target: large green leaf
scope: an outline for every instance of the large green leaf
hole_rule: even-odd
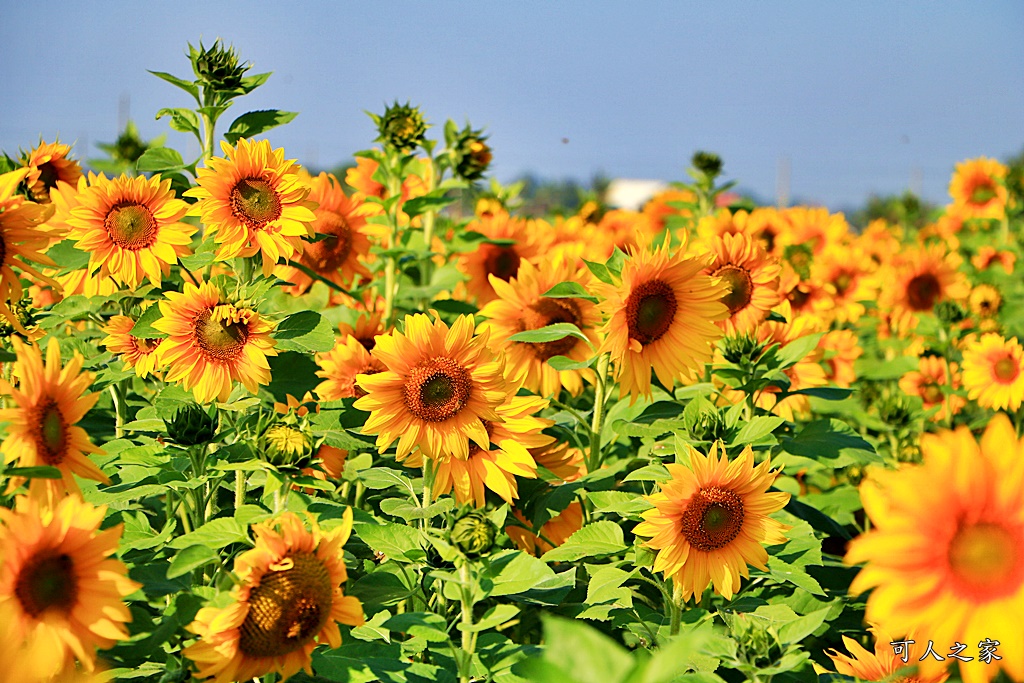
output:
[[[607,520],[603,520],[586,525],[574,533],[560,546],[553,548],[544,554],[542,558],[545,562],[568,561],[574,561],[585,557],[602,556],[621,552],[626,549],[622,528],[616,523]]]
[[[248,112],[235,119],[224,136],[228,143],[234,145],[239,138],[251,138],[273,128],[288,123],[297,116],[299,112],[287,112],[274,109]]]

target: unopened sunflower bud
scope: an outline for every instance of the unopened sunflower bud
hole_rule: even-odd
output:
[[[748,664],[757,667],[768,667],[782,657],[783,651],[779,637],[775,629],[765,617],[754,614],[740,613],[728,613],[724,615],[732,636],[737,643]]]
[[[691,162],[695,169],[703,173],[710,178],[716,178],[721,172],[723,164],[721,157],[717,154],[701,150],[694,153]]]
[[[478,511],[470,511],[454,523],[450,533],[450,541],[455,545],[469,558],[478,557],[487,553],[493,545],[497,534],[497,528],[491,520],[484,514]]]
[[[755,364],[764,352],[764,346],[760,341],[749,335],[736,335],[725,338],[723,345],[723,356],[729,362],[737,365],[741,365],[745,363]]]
[[[944,300],[937,303],[934,310],[937,317],[944,325],[956,325],[963,321],[966,317],[966,312],[962,306],[956,302],[949,300]]]
[[[486,143],[486,137],[482,136],[482,131],[474,131],[468,126],[459,132],[452,150],[455,157],[455,173],[460,177],[468,181],[475,181],[482,177],[491,163],[492,157],[491,149]]]
[[[196,403],[188,403],[182,407],[178,408],[170,421],[164,420],[169,438],[175,443],[186,446],[192,446],[206,443],[212,440],[216,434],[217,426],[215,417],[210,414]]]
[[[377,140],[396,149],[400,152],[408,152],[417,147],[424,141],[427,126],[419,109],[408,104],[400,106],[397,102],[393,105],[388,107],[382,117],[374,117],[378,127],[379,136]]]
[[[198,51],[190,45],[190,57],[195,75],[203,84],[216,90],[231,90],[241,87],[245,72],[252,66],[248,63],[239,64],[238,55],[232,46],[225,47],[219,39],[209,48],[204,48],[201,42]]]
[[[274,424],[263,433],[264,452],[268,461],[277,466],[296,465],[310,454],[311,446],[311,438],[297,427],[285,424]]]

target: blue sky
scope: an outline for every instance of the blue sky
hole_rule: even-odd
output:
[[[527,170],[545,177],[587,179],[599,171],[611,177],[682,179],[691,153],[701,147],[723,155],[727,176],[772,202],[780,160],[788,160],[792,196],[836,208],[860,204],[871,192],[901,192],[916,182],[929,200],[944,201],[951,169],[958,160],[983,155],[1003,158],[1024,148],[1024,3],[1013,0],[986,2],[648,2],[295,2],[17,2],[6,0],[0,31],[0,79],[4,102],[0,125],[0,147],[10,153],[33,145],[39,136],[75,141],[78,156],[96,155],[95,143],[116,138],[120,98],[130,96],[130,112],[147,138],[169,129],[153,115],[163,106],[187,106],[189,97],[147,73],[146,68],[189,76],[185,42],[225,38],[261,71],[275,72],[266,86],[236,104],[235,116],[249,109],[274,108],[302,112],[294,122],[268,136],[290,156],[314,166],[333,166],[370,145],[375,132],[364,110],[380,111],[395,98],[420,105],[437,128],[448,118],[486,128],[495,152],[494,174],[504,182]],[[168,143],[186,150],[186,135],[170,131]]]

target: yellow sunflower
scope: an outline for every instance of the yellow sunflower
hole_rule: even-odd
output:
[[[1008,170],[1005,165],[993,159],[982,157],[977,159],[969,160],[957,164],[949,186],[949,193],[954,203],[954,211],[966,218],[991,219],[999,219],[1004,216],[1009,195],[1005,182]]]
[[[870,629],[876,638],[873,652],[866,650],[856,641],[846,636],[841,637],[850,657],[834,650],[826,652],[835,665],[837,673],[856,678],[857,680],[872,683],[898,682],[903,683],[943,683],[949,676],[944,672],[936,672],[928,676],[914,674],[905,676],[905,670],[915,665],[911,663],[905,663],[901,655],[896,653],[893,644],[899,640],[875,627]],[[914,636],[903,640],[917,640]]]
[[[990,269],[994,264],[999,264],[1007,275],[1013,275],[1016,259],[1016,255],[1012,252],[1004,250],[999,250],[989,245],[983,245],[978,248],[977,253],[972,257],[971,262],[974,267],[981,272]]]
[[[714,259],[704,272],[719,279],[729,286],[729,292],[720,300],[728,307],[729,317],[716,323],[728,334],[745,334],[754,329],[780,301],[779,286],[780,264],[769,256],[749,235],[742,233],[726,234],[711,239],[708,243],[708,250]]]
[[[96,650],[111,648],[117,641],[129,638],[124,624],[131,621],[131,615],[122,600],[141,586],[127,578],[125,564],[111,557],[117,551],[123,525],[99,530],[107,508],[94,508],[73,494],[46,503],[36,496],[18,496],[14,510],[0,509],[0,554],[5,560],[0,566],[0,639],[21,650],[22,662],[33,674],[32,678],[18,680],[46,680],[71,668],[76,659],[87,672],[96,669]]]
[[[357,377],[357,384],[368,394],[355,401],[354,408],[370,412],[363,432],[377,435],[377,445],[382,453],[397,439],[397,456],[404,459],[416,446],[429,458],[455,457],[465,461],[468,457],[470,441],[484,449],[489,449],[490,440],[483,421],[499,422],[501,418],[496,410],[507,398],[503,356],[489,348],[489,334],[473,335],[474,322],[473,316],[460,316],[451,328],[438,318],[433,323],[427,315],[417,314],[405,317],[404,333],[396,331],[378,336],[372,354],[384,364],[388,371]]]
[[[583,451],[564,442],[554,442],[546,446],[530,449],[531,455],[538,466],[544,468],[557,478],[557,484],[572,482],[587,474],[587,469]]]
[[[341,526],[328,533],[321,531],[314,521],[311,533],[295,513],[285,513],[273,520],[253,525],[256,546],[236,557],[234,567],[238,582],[232,592],[234,602],[226,608],[207,607],[200,610],[189,629],[201,639],[183,650],[183,654],[197,665],[196,677],[221,683],[250,680],[275,671],[285,680],[302,669],[311,674],[311,653],[319,641],[337,649],[342,644],[338,623],[357,627],[364,622],[362,605],[357,598],[344,595],[341,586],[347,579],[343,548],[352,529],[352,509],[346,509]]]
[[[107,347],[110,352],[120,355],[127,368],[134,368],[137,376],[144,378],[155,372],[157,365],[157,356],[155,352],[162,340],[155,338],[143,338],[135,337],[131,333],[136,321],[126,316],[118,315],[111,318],[104,330],[108,334],[100,343]]]
[[[96,272],[102,278],[109,275],[118,282],[135,289],[146,276],[157,287],[180,257],[191,253],[191,237],[198,228],[179,221],[189,210],[188,204],[176,198],[169,179],[122,176],[111,181],[101,175],[77,198],[78,203],[67,220],[70,230],[68,237],[77,242],[77,247],[90,254],[90,272]]]
[[[56,187],[59,180],[74,186],[82,176],[81,168],[78,162],[67,157],[72,147],[58,142],[50,143],[40,142],[40,145],[25,155],[23,162],[28,172],[25,182],[32,200],[38,203],[50,203],[50,190]]]
[[[272,150],[268,140],[253,141],[242,138],[235,148],[222,141],[220,145],[226,157],[208,159],[208,166],[197,170],[197,186],[184,194],[199,200],[191,211],[191,215],[199,215],[218,245],[217,258],[249,257],[262,253],[264,275],[269,277],[281,256],[287,260],[295,258],[303,251],[303,237],[313,237],[312,224],[316,219],[314,203],[306,200],[310,190],[301,180],[298,164],[293,160],[284,160],[284,149]]]
[[[579,501],[573,501],[562,512],[554,516],[535,533],[526,527],[532,526],[519,509],[513,509],[513,515],[522,525],[510,524],[504,528],[510,539],[519,549],[536,556],[540,556],[555,547],[563,544],[569,537],[583,527],[583,516],[582,507]]]
[[[213,400],[226,401],[231,391],[233,381],[239,381],[252,393],[258,392],[260,384],[269,384],[271,377],[267,356],[277,355],[270,333],[275,326],[261,317],[255,310],[225,301],[222,292],[212,283],[203,283],[198,287],[186,281],[183,293],[166,292],[166,300],[159,303],[163,317],[152,326],[168,335],[157,349],[159,365],[167,367],[166,382],[181,382],[186,390],[191,390],[198,402],[205,403]]]
[[[1007,417],[1000,413],[990,421],[979,444],[967,427],[921,436],[922,465],[872,473],[860,486],[862,506],[872,522],[872,529],[851,542],[845,561],[850,564],[866,563],[849,587],[852,595],[873,589],[867,600],[866,619],[893,633],[926,633],[928,638],[947,647],[960,642],[974,649],[985,639],[999,641],[997,654],[1003,659],[985,665],[976,661],[958,666],[964,683],[980,683],[991,679],[1001,667],[1014,680],[1024,680],[1024,632],[1019,625],[1024,606],[1024,446]],[[946,669],[947,663],[928,658],[918,665],[926,676]]]
[[[811,264],[810,279],[823,288],[827,295],[816,299],[810,304],[819,316],[831,321],[856,323],[865,312],[864,302],[877,300],[880,283],[873,275],[878,267],[863,248],[855,244],[827,247]]]
[[[968,305],[971,311],[976,315],[982,318],[994,318],[998,313],[1003,301],[998,289],[991,285],[982,283],[977,285],[972,289],[968,299]]]
[[[592,286],[606,300],[600,305],[609,320],[602,331],[604,340],[601,350],[610,352],[620,384],[620,396],[651,395],[650,379],[652,368],[664,386],[669,387],[712,358],[712,342],[723,335],[715,323],[728,317],[728,307],[720,301],[728,292],[728,285],[703,273],[710,259],[706,257],[686,257],[681,250],[672,255],[667,244],[656,250],[633,252],[622,268],[619,286],[597,283]]]
[[[1024,350],[1015,337],[1008,340],[995,333],[987,333],[969,343],[963,352],[962,373],[962,381],[970,399],[976,400],[981,407],[1016,411],[1024,400]]]
[[[919,247],[901,254],[892,265],[892,270],[880,274],[887,285],[881,289],[880,306],[885,310],[892,310],[897,318],[912,318],[920,313],[933,311],[936,304],[945,300],[965,300],[969,294],[970,286],[965,275],[959,271],[961,260],[958,254],[947,250],[944,245],[938,244],[927,247]]]
[[[489,319],[478,326],[478,332],[489,331],[495,347],[505,353],[509,375],[523,380],[524,387],[542,396],[558,397],[563,385],[572,395],[579,395],[583,388],[583,377],[593,379],[593,370],[557,370],[546,362],[552,357],[564,356],[576,361],[584,361],[591,357],[599,343],[596,331],[602,319],[596,304],[580,298],[547,298],[542,295],[560,282],[575,282],[588,291],[592,281],[589,271],[575,266],[560,256],[536,266],[528,261],[521,264],[517,276],[506,282],[492,276],[491,283],[498,298],[485,305],[479,314]],[[510,336],[523,331],[538,329],[555,323],[571,323],[577,326],[590,341],[590,345],[578,338],[569,336],[559,340],[537,343],[508,341]]]
[[[670,578],[684,601],[695,595],[699,597],[712,582],[715,591],[729,599],[738,591],[741,576],[749,578],[748,563],[765,571],[768,555],[762,544],[785,543],[788,527],[767,516],[787,505],[790,493],[767,491],[777,476],[767,458],[756,466],[749,445],[734,461],[719,455],[717,442],[711,448],[707,457],[689,447],[690,467],[679,464],[666,465],[673,478],[661,484],[661,491],[645,498],[656,507],[642,514],[644,520],[633,529],[636,535],[650,538],[645,545],[658,551],[653,568]]]
[[[853,330],[845,329],[828,331],[820,340],[819,347],[824,353],[824,359],[827,379],[833,384],[840,387],[850,387],[856,379],[855,369],[855,362],[863,353],[856,334]]]
[[[652,221],[647,214],[624,209],[611,209],[602,215],[597,225],[597,232],[607,235],[612,244],[624,250],[631,248],[642,248],[648,246],[661,231],[657,223]]]
[[[517,274],[522,262],[539,258],[544,252],[550,238],[545,232],[539,229],[536,221],[510,216],[504,212],[476,219],[467,225],[467,230],[477,232],[498,243],[481,242],[475,250],[461,255],[457,266],[469,277],[466,288],[481,306],[496,298],[497,294],[490,282],[490,276],[506,282]]]
[[[906,373],[900,378],[898,386],[906,394],[920,397],[925,411],[937,407],[939,411],[932,416],[932,421],[940,421],[948,419],[950,415],[959,413],[966,404],[966,399],[951,392],[960,387],[960,375],[956,363],[949,363],[940,356],[924,356],[919,359],[918,370]]]
[[[842,213],[831,213],[825,208],[817,207],[796,206],[781,210],[782,217],[789,223],[789,237],[791,244],[808,246],[813,254],[819,254],[828,247],[846,243],[850,237],[849,226]]]
[[[367,306],[367,311],[360,314],[357,319],[354,327],[345,323],[339,324],[339,331],[342,337],[351,336],[355,337],[368,352],[374,348],[377,336],[385,333],[385,327],[383,321],[383,299],[378,298],[371,304]]]
[[[0,447],[7,463],[17,460],[20,467],[51,466],[61,470],[62,480],[32,479],[32,489],[44,488],[58,492],[79,490],[72,474],[109,484],[109,479],[85,454],[104,452],[93,445],[87,433],[77,424],[100,398],[98,393],[86,393],[93,379],[91,372],[81,372],[83,357],[77,352],[66,366],[62,366],[60,348],[56,339],[51,338],[48,344],[45,365],[38,347],[24,345],[17,337],[12,340],[17,359],[13,373],[18,379],[16,387],[0,379],[0,395],[10,396],[15,406],[0,410],[0,421],[7,422],[7,435]],[[10,488],[18,487],[22,479],[11,478]]]
[[[338,340],[333,349],[323,354],[317,354],[316,361],[320,368],[316,374],[325,379],[314,389],[321,400],[330,401],[352,397],[359,398],[367,394],[356,385],[356,377],[361,374],[370,375],[383,372],[387,369],[379,359],[373,356],[355,336],[346,336],[342,340]]]
[[[319,204],[315,211],[316,219],[312,225],[314,232],[322,239],[305,245],[298,262],[322,277],[344,288],[351,286],[357,277],[370,278],[370,272],[362,262],[369,254],[370,242],[364,230],[371,205],[347,196],[334,175],[323,173],[307,181],[312,189],[308,199]],[[287,290],[300,296],[312,286],[313,280],[309,275],[291,266],[279,266],[277,272],[280,278],[295,284]]]

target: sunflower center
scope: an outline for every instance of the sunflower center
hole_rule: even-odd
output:
[[[148,355],[157,349],[162,340],[157,338],[140,338],[132,336],[131,339],[137,351],[145,355]]]
[[[944,399],[944,395],[940,387],[934,384],[928,384],[921,387],[920,394],[922,399],[925,404],[934,404],[942,402]]]
[[[41,553],[34,556],[27,561],[19,573],[15,582],[14,592],[23,610],[33,617],[38,617],[49,609],[56,609],[67,614],[74,607],[78,593],[78,586],[74,571],[73,559],[67,554],[54,555]]]
[[[730,314],[734,314],[748,305],[752,299],[753,285],[749,272],[744,269],[734,266],[725,266],[716,273],[730,288],[730,292],[720,300],[728,307]]]
[[[335,271],[342,266],[349,257],[352,249],[352,235],[350,226],[344,217],[334,211],[326,211],[321,213],[316,227],[317,231],[326,235],[324,239],[305,245],[302,258],[314,271],[322,273]]]
[[[151,211],[146,205],[129,201],[116,203],[108,212],[104,220],[104,226],[112,242],[123,249],[136,251],[149,247],[155,242],[158,231],[158,225]]]
[[[713,486],[702,488],[692,496],[681,517],[681,531],[692,547],[704,552],[710,552],[726,546],[738,535],[742,528],[744,517],[744,507],[742,499],[735,492]]]
[[[486,251],[484,258],[485,274],[492,274],[504,281],[508,281],[517,274],[521,260],[520,256],[514,247],[489,244],[481,245]]]
[[[262,229],[266,224],[279,218],[282,212],[281,201],[279,196],[271,184],[261,178],[248,177],[238,181],[230,192],[230,200],[232,212],[235,217],[252,229]]]
[[[270,572],[263,575],[258,586],[251,590],[249,598],[249,611],[240,628],[239,650],[251,657],[274,657],[286,655],[309,642],[323,627],[330,614],[333,598],[333,589],[330,575],[324,563],[313,554],[300,553],[288,557],[292,564],[290,568]]]
[[[1019,374],[1019,368],[1017,363],[1012,356],[1006,355],[993,363],[993,373],[996,379],[1004,383],[1013,383],[1017,378]]]
[[[37,451],[42,458],[46,465],[55,466],[60,465],[64,459],[67,443],[67,426],[57,403],[51,399],[39,406],[36,413],[36,421],[35,440]]]
[[[345,393],[348,396],[352,396],[356,398],[361,398],[369,393],[355,383],[356,376],[360,374],[371,375],[377,374],[385,370],[380,365],[375,362],[374,363],[365,365],[349,379],[342,384],[348,388]]]
[[[971,204],[978,205],[985,205],[996,197],[997,193],[994,184],[986,178],[974,186],[970,194],[969,200]]]
[[[472,382],[469,372],[457,362],[448,357],[435,357],[422,362],[409,373],[404,389],[404,398],[406,407],[413,415],[427,422],[442,422],[458,414],[469,403],[472,386]]]
[[[629,337],[638,340],[641,344],[646,345],[658,340],[669,330],[678,308],[675,294],[670,286],[662,280],[650,280],[633,289],[626,301],[626,314]]]
[[[941,284],[936,276],[930,273],[922,273],[912,278],[907,285],[907,298],[912,309],[916,311],[927,311],[933,308],[942,291]]]
[[[854,279],[853,275],[849,271],[841,270],[832,282],[838,295],[843,296],[853,283]]]
[[[519,323],[520,331],[539,329],[557,323],[570,323],[579,326],[581,322],[581,315],[579,306],[574,299],[555,299],[542,297],[524,310],[522,318]],[[574,349],[579,340],[571,335],[562,339],[546,342],[533,343],[529,342],[520,342],[528,347],[538,360],[542,362],[559,355],[566,355]]]
[[[234,321],[213,316],[213,309],[206,309],[193,321],[194,335],[194,341],[206,358],[210,360],[221,361],[229,361],[235,359],[242,353],[249,336],[248,324],[241,321]]]
[[[6,243],[2,235],[0,235],[0,265],[4,265],[6,258],[6,254],[7,250]]]
[[[49,190],[56,187],[57,182],[60,178],[59,168],[51,162],[47,162],[37,167],[39,171],[39,178],[37,182],[41,183],[45,191],[43,194],[48,195]]]
[[[1024,581],[1024,541],[1019,530],[1016,534],[1002,524],[982,522],[959,527],[950,544],[948,552],[949,566],[953,576],[963,589],[980,599],[992,599],[1015,593]]]

